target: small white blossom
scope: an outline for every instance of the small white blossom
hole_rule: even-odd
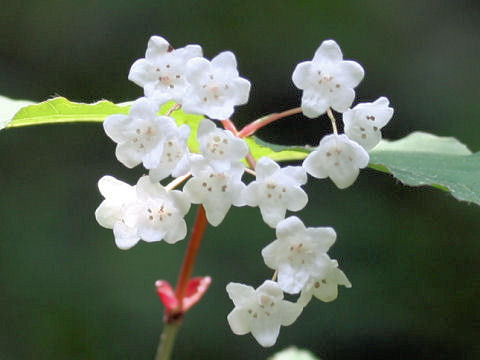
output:
[[[230,298],[236,307],[228,314],[227,319],[233,332],[238,335],[244,335],[250,332],[260,345],[265,347],[269,347],[274,345],[279,334],[280,327],[291,325],[298,317],[302,311],[303,307],[295,303],[283,300],[283,293],[278,284],[270,280],[266,280],[261,286],[256,289],[250,286],[238,283],[229,283],[226,288]]]
[[[326,263],[329,259],[326,253],[332,244],[335,242],[336,234],[333,228],[329,227],[306,228],[299,218],[292,216],[282,221],[277,225],[276,232],[277,239],[265,247],[262,251],[262,255],[266,265],[270,268],[278,271],[278,283],[282,290],[288,293],[295,294],[300,292],[310,279],[321,275]]]
[[[345,274],[338,267],[338,261],[330,259],[329,261],[325,263],[322,275],[316,278],[311,278],[307,284],[304,287],[297,303],[304,306],[310,301],[313,296],[324,302],[329,302],[335,300],[338,295],[338,286],[342,285],[348,288],[352,286]]]
[[[96,218],[99,224],[107,228],[113,228],[116,244],[121,249],[128,249],[134,246],[140,239],[149,242],[164,240],[169,243],[174,243],[184,238],[187,232],[186,224],[183,218],[190,208],[190,203],[186,195],[177,190],[167,191],[158,183],[152,183],[147,176],[141,177],[135,186],[131,186],[110,176],[106,176],[99,180],[99,188],[101,193],[105,198],[95,212]]]
[[[190,154],[187,143],[190,132],[190,127],[184,124],[179,127],[170,127],[171,131],[166,133],[161,156],[157,158],[158,162],[157,166],[150,169],[149,175],[153,181],[159,181],[171,175],[174,177],[178,177],[183,175],[189,171],[189,156]]]
[[[203,119],[198,126],[197,137],[199,144],[200,152],[209,163],[217,172],[227,172],[233,163],[237,163],[247,155],[249,150],[248,146],[244,140],[233,135],[230,131],[221,129],[216,126],[215,123],[207,119]]]
[[[310,153],[304,161],[302,165],[309,174],[317,178],[323,178],[330,177],[337,187],[341,189],[345,188],[353,184],[359,173],[359,169],[366,167],[369,161],[369,155],[360,145],[353,141],[343,134],[341,135],[332,134],[323,137],[317,149]]]
[[[198,45],[188,45],[185,47],[174,50],[168,42],[163,38],[159,36],[152,36],[149,40],[145,58],[139,59],[133,64],[128,75],[128,79],[140,86],[144,88],[145,96],[149,97],[155,100],[160,104],[172,100],[178,103],[182,103],[187,84],[185,77],[185,69],[187,61],[193,58],[202,56],[202,48]]]
[[[95,215],[97,222],[103,227],[114,230],[116,245],[121,249],[127,249],[133,246],[138,242],[140,238],[137,234],[136,227],[130,227],[125,224],[124,216],[126,209],[137,201],[135,186],[131,186],[111,176],[104,176],[99,180],[98,185],[100,192],[105,198],[96,210]]]
[[[389,100],[385,97],[381,97],[372,103],[359,103],[353,108],[348,110],[343,114],[344,130],[346,135],[351,139],[355,141],[366,149],[367,151],[373,149],[380,141],[382,137],[380,130],[389,122],[393,115],[393,108],[389,107]]]
[[[236,206],[244,206],[245,202],[241,194],[246,185],[240,180],[244,170],[244,165],[240,162],[232,164],[228,172],[218,172],[211,167],[203,156],[199,155],[192,155],[191,160],[191,171],[193,176],[184,186],[183,190],[189,197],[192,203],[204,205],[207,219],[210,224],[217,227],[223,220],[232,204]]]
[[[304,114],[310,118],[315,118],[323,114],[330,107],[339,112],[345,112],[351,105],[355,96],[354,88],[359,84],[364,75],[364,70],[357,62],[351,61],[344,61],[342,53],[337,43],[332,40],[325,40],[316,51],[312,61],[307,61],[299,63],[293,72],[292,79],[296,87],[303,90],[302,101],[301,107]]]
[[[186,75],[189,83],[183,103],[183,110],[187,113],[202,114],[208,116],[209,118],[221,120],[227,119],[234,113],[234,106],[245,104],[248,100],[250,88],[250,82],[243,78],[239,77],[235,55],[231,52],[227,51],[221,53],[210,61],[204,58],[195,58],[188,61]]]
[[[157,182],[152,182],[149,177],[143,176],[139,180],[136,186],[136,193],[138,201],[134,205],[127,208],[125,215],[125,224],[135,224],[138,230],[138,234],[142,240],[149,242],[161,241],[163,238],[166,242],[171,244],[183,239],[187,233],[187,229],[184,217],[190,208],[190,202],[187,195],[180,191],[176,190],[167,191],[162,185]]]
[[[267,157],[261,157],[256,165],[256,180],[250,183],[244,191],[244,195],[247,205],[252,206],[259,206],[264,221],[270,226],[275,228],[279,221],[285,219],[286,210],[294,211],[298,211],[305,207],[308,201],[308,195],[299,187],[307,182],[307,176],[305,170],[299,166],[289,166],[282,168],[274,161]]]
[[[174,132],[177,127],[173,119],[166,116],[157,116],[157,107],[152,102],[145,98],[140,98],[133,103],[129,115],[115,114],[106,118],[103,124],[104,129],[106,133],[113,141],[117,143],[116,152],[117,159],[128,168],[132,168],[143,162],[144,166],[148,169],[156,167],[161,159],[165,137],[165,135]]]

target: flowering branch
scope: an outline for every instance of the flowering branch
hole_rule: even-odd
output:
[[[183,308],[183,301],[193,269],[198,251],[205,231],[207,226],[207,221],[204,207],[201,204],[198,209],[197,215],[191,237],[181,269],[175,293],[178,303],[179,308],[176,310],[182,314]]]

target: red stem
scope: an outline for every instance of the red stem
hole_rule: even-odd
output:
[[[193,269],[198,251],[207,226],[207,221],[204,207],[200,204],[197,214],[190,240],[186,252],[177,284],[175,294],[180,307],[182,306],[183,300]],[[182,312],[181,307],[178,312]]]
[[[230,119],[226,119],[221,121],[222,124],[225,129],[230,131],[236,136],[238,136],[238,131],[235,125]]]
[[[296,114],[303,112],[302,111],[301,107],[297,107],[280,113],[274,113],[265,117],[259,119],[247,125],[238,132],[237,136],[242,138],[247,137],[254,134],[258,130],[263,127],[275,121],[288,116]]]

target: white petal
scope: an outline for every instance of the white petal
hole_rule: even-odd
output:
[[[129,168],[133,168],[142,162],[143,154],[138,152],[136,146],[132,143],[128,142],[126,143],[122,143],[117,145],[115,152],[117,159],[124,165]]]
[[[260,321],[260,320],[251,324],[251,330],[252,334],[259,344],[264,347],[270,347],[274,345],[278,337],[280,329],[280,323],[271,324],[270,322]]]
[[[250,332],[250,322],[249,315],[246,309],[235,308],[228,314],[227,319],[233,333],[237,335],[244,335]]]
[[[113,231],[115,238],[115,242],[118,247],[123,250],[126,250],[136,245],[140,238],[137,234],[136,229],[126,226],[123,222],[118,222],[113,226]]]
[[[170,45],[168,41],[162,37],[158,36],[152,36],[148,42],[146,54],[145,58],[150,61],[156,62],[167,53],[170,47]]]
[[[181,49],[185,52],[182,54],[186,59],[190,59],[196,57],[201,57],[203,56],[203,52],[201,46],[199,45],[192,44],[188,45]]]
[[[304,115],[310,118],[315,118],[325,113],[329,106],[328,99],[315,93],[310,90],[305,90],[302,96],[301,108]]]
[[[217,127],[214,122],[207,119],[203,119],[200,123],[198,127],[197,133],[197,137],[199,141],[204,141],[203,139],[209,134],[213,132],[217,129]]]
[[[364,71],[361,65],[354,61],[342,61],[339,65],[339,71],[341,75],[339,81],[345,86],[352,88],[356,87],[360,83],[364,76]]]
[[[129,80],[142,87],[146,85],[147,83],[155,80],[152,75],[154,74],[154,68],[151,63],[146,60],[142,58],[135,61],[132,65],[129,72],[128,77]]]
[[[298,188],[290,188],[288,191],[288,196],[286,200],[287,200],[288,207],[287,209],[291,211],[299,211],[305,207],[308,202],[308,197],[306,193],[301,188],[297,187]]]
[[[325,40],[316,51],[313,60],[315,62],[326,62],[324,61],[333,62],[338,62],[342,60],[343,56],[340,48],[337,43],[333,40]]]
[[[238,77],[238,78],[234,79],[232,83],[232,85],[234,88],[234,92],[235,92],[234,96],[234,101],[235,105],[242,105],[247,103],[249,98],[249,95],[251,87],[251,83],[247,79]]]
[[[296,66],[292,75],[292,81],[297,88],[302,89],[302,90],[311,85],[310,73],[311,65],[312,67],[311,61],[305,61],[300,63]]]
[[[320,179],[328,177],[328,173],[324,167],[322,161],[323,154],[318,150],[314,150],[316,151],[311,152],[303,162],[302,165],[306,171],[306,172],[315,177]]]
[[[237,65],[236,59],[233,53],[229,51],[225,51],[220,53],[215,57],[211,60],[211,64],[215,67],[220,69],[224,72],[228,72],[227,77],[238,77]]]
[[[261,253],[265,263],[268,267],[274,270],[278,268],[279,263],[284,256],[283,251],[283,244],[279,240],[275,240],[269,244],[262,249]]]
[[[235,306],[243,306],[248,304],[255,295],[255,291],[253,287],[245,285],[240,283],[235,283],[231,282],[226,286],[226,290],[230,298],[233,302]]]
[[[253,181],[247,185],[243,192],[242,197],[244,198],[246,205],[253,207],[258,206],[259,204],[259,200],[260,198],[258,193],[260,184],[255,181]],[[258,177],[258,172],[257,175]]]
[[[309,279],[310,275],[308,268],[299,266],[292,267],[290,263],[281,263],[278,269],[278,283],[281,289],[286,292],[292,294],[298,294],[305,285]]]
[[[203,204],[206,212],[206,216],[208,221],[211,225],[216,227],[222,222],[231,206],[232,205],[227,203],[216,201],[209,201]]]
[[[174,202],[176,207],[178,211],[182,216],[188,213],[189,209],[190,209],[191,203],[189,197],[183,192],[177,190],[173,190],[168,193]]]
[[[347,111],[348,109],[352,104],[355,97],[355,93],[353,89],[345,87],[342,87],[336,91],[334,96],[331,99],[331,107],[336,111],[341,113]]]
[[[306,183],[307,181],[307,175],[304,169],[300,166],[287,166],[282,169],[282,173],[284,173],[288,175],[293,181],[295,183],[298,185],[302,185]]]
[[[262,218],[266,224],[273,228],[275,228],[279,222],[285,218],[286,212],[286,208],[277,204],[276,205],[272,204],[260,203],[260,209]]]
[[[135,119],[151,120],[156,119],[157,108],[157,104],[153,102],[147,98],[143,97],[136,100],[132,105],[129,115],[130,118]]]
[[[139,226],[138,230],[138,234],[141,238],[143,240],[147,242],[154,242],[161,241],[164,237],[167,232],[165,229],[158,229],[145,226]]]
[[[133,190],[133,187],[111,176],[106,175],[101,178],[98,183],[98,187],[101,194],[106,198],[114,197],[118,197],[128,192]]]
[[[278,239],[288,238],[293,237],[300,233],[304,233],[306,229],[303,223],[297,216],[291,216],[286,219],[280,222],[277,226],[276,231],[276,235]]]
[[[187,63],[186,68],[186,75],[187,81],[193,84],[202,86],[202,81],[206,74],[210,69],[210,63],[207,59],[199,57],[190,59]]]
[[[103,125],[105,133],[115,142],[117,143],[124,142],[130,139],[124,134],[125,126],[131,121],[127,115],[118,114],[114,114],[109,116],[104,120]]]
[[[170,243],[168,244],[173,244],[185,238],[187,234],[187,228],[186,223],[183,219],[179,219],[181,220],[177,221],[176,226],[172,228],[169,228],[167,233],[165,234],[164,238],[165,242]]]
[[[280,303],[281,309],[279,312],[281,324],[281,325],[285,326],[289,326],[290,325],[296,320],[301,313],[303,309],[304,308],[300,305],[296,303],[292,303],[288,301],[283,301]]]
[[[283,299],[283,293],[281,289],[277,283],[271,280],[266,280],[262,285],[258,287],[256,291],[260,294],[264,294],[280,300]]]
[[[280,170],[280,167],[275,161],[268,157],[261,157],[257,162],[255,170],[256,172],[256,176],[257,180],[263,180],[267,177],[273,175],[276,171]]]

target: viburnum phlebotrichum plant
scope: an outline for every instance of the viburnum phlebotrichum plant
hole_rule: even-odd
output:
[[[319,179],[330,178],[340,190],[353,184],[361,169],[369,164],[369,152],[381,141],[381,130],[392,117],[393,111],[386,97],[352,107],[356,87],[364,77],[364,70],[356,61],[345,60],[339,47],[333,39],[322,42],[312,60],[299,63],[293,71],[292,79],[295,86],[302,90],[301,107],[263,117],[238,130],[231,119],[235,106],[247,103],[251,86],[249,81],[239,76],[235,55],[228,51],[219,54],[211,60],[204,59],[200,45],[190,45],[175,49],[161,36],[151,36],[145,57],[133,63],[128,78],[144,89],[144,96],[133,102],[129,114],[110,115],[103,123],[106,134],[116,143],[116,158],[129,169],[141,164],[150,171],[133,186],[109,176],[102,177],[97,185],[105,199],[94,213],[99,224],[113,230],[116,245],[121,249],[129,249],[142,240],[148,242],[164,241],[173,244],[185,238],[188,231],[184,218],[192,204],[199,204],[188,247],[175,289],[165,280],[156,281],[157,292],[165,308],[165,326],[156,359],[169,359],[176,332],[187,310],[199,300],[211,283],[210,277],[192,278],[194,262],[207,225],[218,226],[224,219],[232,205],[258,207],[263,221],[276,232],[276,239],[264,247],[261,253],[266,266],[273,270],[272,278],[255,287],[239,283],[228,283],[226,290],[234,305],[227,318],[232,331],[240,336],[250,332],[260,345],[267,347],[275,344],[281,327],[292,324],[314,297],[326,303],[337,298],[339,284],[351,288],[351,283],[327,252],[337,239],[333,227],[307,227],[298,216],[286,217],[287,211],[298,212],[307,205],[308,196],[302,187],[307,181],[307,174]],[[309,118],[326,116],[332,124],[332,133],[323,137],[301,165],[282,167],[269,157],[254,158],[245,138],[272,122],[300,112]],[[185,124],[179,126],[175,115],[181,113],[202,115],[193,128]],[[345,134],[339,134],[333,111],[342,114]],[[255,176],[255,180],[245,183],[244,172]],[[171,104],[167,112],[159,115],[160,108],[167,103]],[[285,300],[284,293],[298,296],[296,301]],[[161,183],[170,178],[168,185]]]

